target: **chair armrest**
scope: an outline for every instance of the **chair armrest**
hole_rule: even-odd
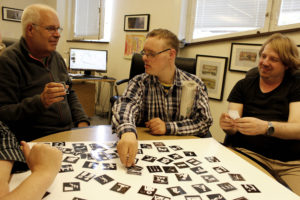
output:
[[[121,79],[123,80],[116,81],[116,85],[119,85],[125,83],[129,81],[129,79]]]

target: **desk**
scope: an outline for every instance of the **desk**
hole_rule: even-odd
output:
[[[104,79],[100,78],[98,79],[72,79],[72,87],[76,93],[78,97],[80,102],[82,105],[84,110],[88,116],[89,117],[91,117],[95,115],[96,102],[99,103],[100,99],[99,100],[100,92],[100,87],[98,87],[98,95],[96,98],[96,82],[102,82],[109,83],[110,87],[110,97],[114,96],[113,95],[113,90],[116,79]],[[108,116],[110,119],[111,111],[110,106],[109,107],[109,112]],[[110,101],[109,100],[109,105],[110,105]]]
[[[112,134],[111,125],[99,125],[97,126],[93,126],[85,128],[79,128],[54,134],[37,139],[32,142],[50,142],[71,141],[97,141],[101,142],[112,141],[117,141],[118,139],[117,134]],[[139,140],[162,140],[185,139],[197,139],[200,137],[192,136],[156,136],[152,135],[148,132],[148,128],[137,127],[138,136]],[[227,148],[248,162],[252,165],[258,168],[259,170],[272,177],[266,170],[256,163],[247,157],[229,148]]]

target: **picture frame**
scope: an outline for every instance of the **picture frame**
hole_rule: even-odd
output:
[[[149,30],[150,14],[139,14],[135,15],[125,15],[124,20],[124,31],[137,31],[146,32]]]
[[[208,92],[208,97],[211,99],[222,101],[223,97],[223,93],[225,81],[226,71],[228,58],[219,56],[203,55],[197,54],[196,57],[196,76],[200,77],[201,79],[205,84],[207,88]]]
[[[23,11],[22,9],[19,9],[7,7],[2,7],[2,20],[10,21],[15,22],[21,22],[21,18]]]
[[[229,69],[230,71],[245,72],[254,67],[258,66],[259,58],[259,51],[262,45],[263,44],[258,44],[240,43],[232,43],[231,46]]]
[[[140,53],[143,48],[145,40],[146,40],[146,35],[144,34],[126,34],[125,43],[124,58],[127,59],[131,59],[133,54],[136,53]]]

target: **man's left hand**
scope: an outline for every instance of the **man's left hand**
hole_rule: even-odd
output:
[[[77,127],[79,128],[80,127],[88,127],[90,125],[86,122],[82,122],[78,123]]]
[[[234,120],[234,124],[238,131],[243,134],[248,135],[256,135],[265,134],[267,130],[268,126],[268,122],[266,121],[261,120],[257,118],[251,117],[243,117],[245,118],[241,118]]]
[[[163,121],[159,118],[154,118],[152,119],[147,122],[146,123],[146,127],[150,129],[151,133],[151,134],[158,135],[162,135],[166,134],[166,125],[164,121]]]

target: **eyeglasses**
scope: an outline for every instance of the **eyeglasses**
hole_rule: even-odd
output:
[[[42,26],[37,24],[33,24],[31,25],[39,26],[45,29],[50,33],[53,34],[57,32],[57,30],[59,34],[60,33],[63,31],[63,28],[59,27],[51,26]]]
[[[172,50],[170,48],[166,49],[156,53],[149,53],[151,52],[147,53],[143,50],[139,53],[143,56],[145,55],[149,58],[153,58],[158,55],[169,50]]]

